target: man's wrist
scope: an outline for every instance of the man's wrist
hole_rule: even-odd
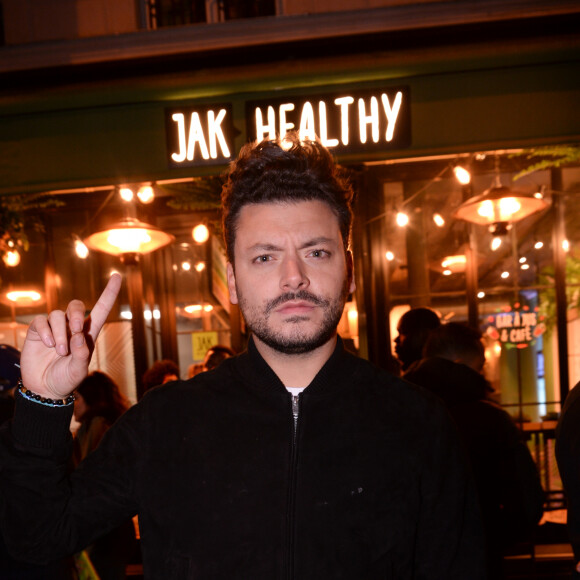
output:
[[[18,380],[17,387],[18,393],[27,400],[49,407],[63,407],[73,405],[76,396],[72,393],[63,399],[55,399],[42,396],[31,391],[24,386],[21,379]]]

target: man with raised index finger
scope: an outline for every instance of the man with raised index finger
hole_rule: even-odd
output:
[[[269,580],[484,579],[483,538],[475,493],[456,433],[442,405],[427,394],[346,352],[336,330],[348,294],[355,290],[350,244],[352,189],[326,149],[316,142],[301,142],[290,136],[285,143],[270,141],[245,146],[230,170],[223,196],[228,285],[232,303],[238,303],[251,333],[247,351],[188,381],[176,381],[151,391],[110,429],[99,448],[72,474],[66,475],[71,410],[66,398],[86,371],[89,353],[81,328],[80,305],[72,302],[67,315],[55,314],[33,324],[22,353],[33,348],[38,360],[25,359],[22,386],[30,391],[65,399],[57,407],[20,395],[11,431],[3,434],[4,530],[15,553],[41,561],[77,550],[133,514],[139,515],[145,578],[159,580]],[[111,281],[86,331],[94,339],[118,288],[116,280]],[[73,333],[67,346],[66,320]]]

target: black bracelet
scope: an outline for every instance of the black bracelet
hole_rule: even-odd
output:
[[[17,387],[18,392],[25,398],[30,401],[50,407],[61,407],[68,406],[74,403],[75,399],[75,395],[73,394],[68,395],[65,399],[55,399],[47,398],[32,392],[24,386],[21,379],[18,380]]]

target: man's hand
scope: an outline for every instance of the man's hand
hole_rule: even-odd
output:
[[[52,311],[47,317],[41,316],[36,317],[29,326],[21,355],[21,373],[23,385],[34,393],[50,398],[63,399],[71,393],[88,373],[88,367],[96,339],[114,304],[121,286],[121,275],[113,274],[90,314],[85,321],[85,305],[77,299],[70,302],[65,312],[58,310]]]

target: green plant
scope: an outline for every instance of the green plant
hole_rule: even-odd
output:
[[[539,281],[541,285],[551,286],[541,291],[539,303],[540,314],[544,315],[546,327],[550,330],[556,323],[556,304],[555,277],[554,266],[551,265],[546,267],[540,272]],[[566,297],[568,310],[580,309],[580,259],[572,255],[566,256]]]
[[[560,167],[564,165],[577,163],[580,162],[580,147],[569,145],[558,145],[554,146],[549,146],[526,149],[519,153],[512,155],[511,157],[523,157],[532,163],[528,166],[515,175],[513,179],[514,181],[536,171]]]

